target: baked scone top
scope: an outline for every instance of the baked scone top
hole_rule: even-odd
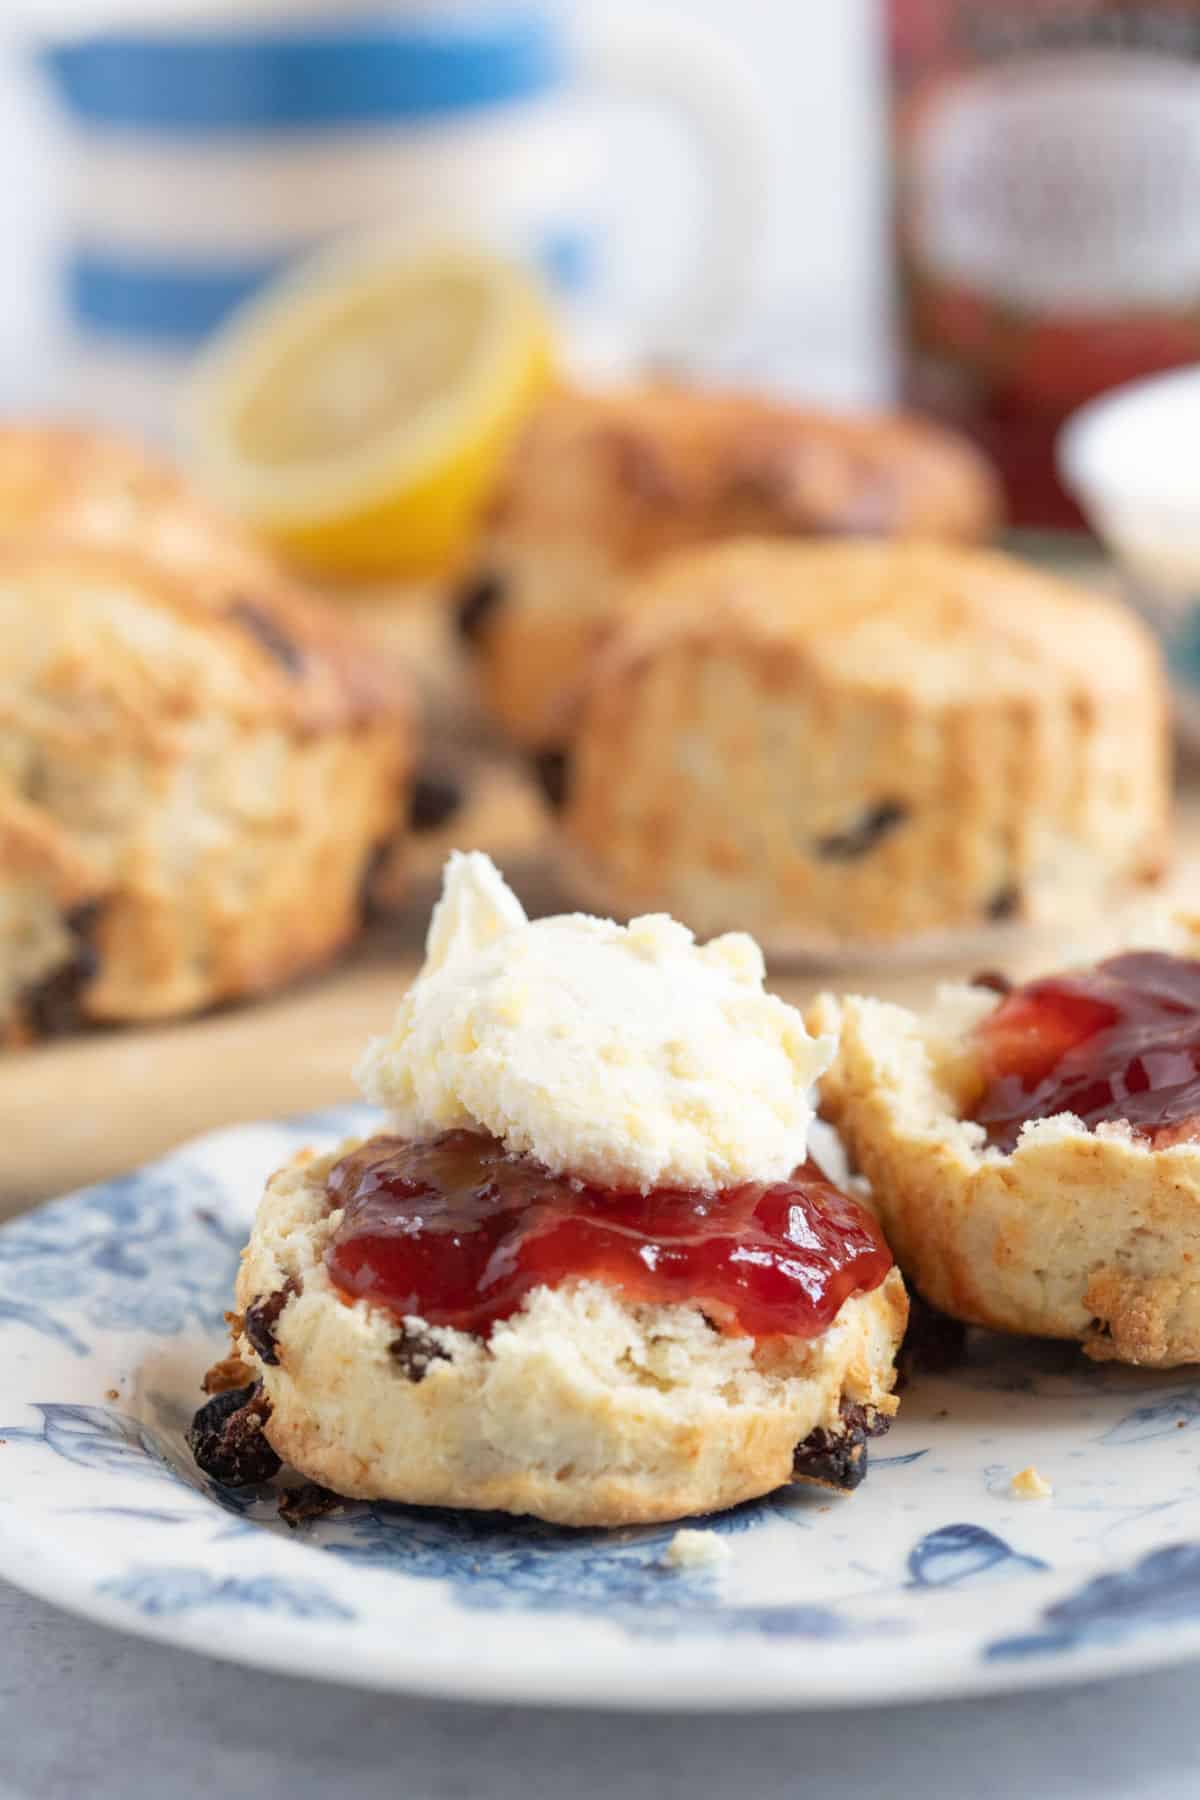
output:
[[[962,439],[921,420],[904,416],[848,415],[792,408],[749,394],[692,390],[661,385],[599,393],[563,392],[544,403],[519,444],[490,522],[504,540],[535,545],[576,538],[603,546],[615,562],[632,567],[681,544],[744,532],[790,535],[925,536],[970,540],[987,535],[1000,520],[999,488],[983,457]]]
[[[1139,694],[1162,686],[1158,650],[1150,633],[1123,604],[997,551],[934,544],[796,543],[745,539],[676,555],[628,592],[611,652],[615,663],[644,661],[676,642],[765,649],[764,681],[787,685],[800,665],[833,687],[904,699],[933,708],[1025,696],[1033,703],[1048,690]]]
[[[181,484],[167,469],[126,439],[81,425],[10,422],[0,429],[0,524],[6,529],[42,525],[61,509],[83,505],[84,496],[96,496],[95,516],[124,494],[130,504],[158,497]]]
[[[229,517],[211,506],[177,469],[127,439],[83,426],[14,424],[0,429],[0,533],[63,535],[142,554],[187,577],[199,587],[220,589],[231,582],[259,584],[279,574],[279,566],[269,551]]]
[[[102,662],[93,647],[80,647],[88,663],[88,684],[120,684],[132,711],[216,705],[273,716],[300,729],[329,729],[404,707],[403,682],[283,569],[269,551],[207,502],[178,471],[123,438],[79,426],[14,425],[0,430],[0,535],[9,540],[0,551],[0,582],[38,590],[36,604],[29,606],[28,630],[55,642],[69,619],[106,616],[114,645],[123,642],[117,595],[122,587],[174,617],[176,647],[191,639],[193,654],[184,658],[117,655]]]
[[[277,571],[253,585],[194,581],[157,561],[83,538],[13,538],[0,543],[0,612],[7,649],[0,685],[0,726],[28,731],[34,741],[52,715],[98,736],[117,731],[129,741],[180,719],[218,713],[237,720],[268,719],[299,735],[349,727],[385,715],[408,717],[404,680]],[[89,696],[87,717],[74,710],[84,695]]]
[[[667,908],[705,934],[741,919],[777,953],[812,955],[879,941],[923,940],[1015,919],[1074,922],[1119,884],[1156,878],[1165,864],[1169,815],[1169,732],[1164,679],[1152,634],[1123,606],[997,553],[951,546],[743,541],[675,555],[637,586],[583,673],[568,739],[561,829],[567,877],[583,901],[625,914]]]

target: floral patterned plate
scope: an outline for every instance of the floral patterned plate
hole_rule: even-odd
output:
[[[281,1523],[272,1491],[228,1491],[198,1474],[183,1441],[202,1371],[220,1352],[236,1260],[265,1174],[303,1141],[322,1145],[367,1126],[369,1115],[353,1107],[285,1124],[242,1127],[204,1138],[141,1172],[50,1204],[0,1228],[0,1573],[37,1594],[112,1625],[242,1662],[384,1689],[492,1699],[673,1708],[797,1707],[958,1694],[1105,1675],[1200,1655],[1200,1379],[1090,1366],[1072,1348],[982,1338],[954,1374],[918,1378],[860,1493],[846,1501],[789,1491],[708,1521],[730,1553],[718,1566],[677,1572],[664,1562],[671,1528],[578,1533],[500,1517],[362,1504],[293,1530]],[[1053,1484],[1051,1499],[1015,1499],[1010,1477],[1031,1463]]]

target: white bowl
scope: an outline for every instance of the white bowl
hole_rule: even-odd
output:
[[[1181,728],[1189,739],[1200,745],[1200,367],[1196,365],[1137,381],[1088,403],[1065,424],[1058,443],[1058,466],[1064,484],[1074,495],[1094,529],[1125,570],[1130,597],[1159,633],[1167,656]]]

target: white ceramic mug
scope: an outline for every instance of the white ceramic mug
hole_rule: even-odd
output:
[[[422,239],[435,230],[482,240],[532,260],[545,272],[574,323],[604,316],[601,219],[612,178],[612,129],[596,99],[613,94],[638,96],[676,113],[705,161],[707,216],[661,316],[631,331],[640,353],[685,356],[733,321],[749,289],[763,220],[765,151],[754,89],[729,45],[682,17],[629,13],[579,24],[550,0],[483,0],[345,8],[322,0],[256,0],[233,9],[221,0],[193,0],[177,9],[124,0],[123,16],[102,32],[66,27],[61,0],[40,51],[69,128],[64,305],[79,356],[78,396],[90,409],[153,429],[165,419],[179,367],[231,309],[293,258],[332,236],[367,227]]]

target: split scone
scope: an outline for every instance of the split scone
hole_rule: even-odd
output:
[[[374,854],[404,819],[414,730],[405,694],[337,618],[290,588],[278,574],[248,590],[199,584],[131,551],[51,537],[0,542],[0,838],[8,851],[0,865],[0,1043],[88,1022],[160,1019],[267,989],[331,956],[358,928],[362,887]]]
[[[944,990],[926,1016],[869,998],[818,999],[809,1017],[814,1029],[840,1032],[839,1053],[822,1086],[822,1105],[866,1177],[898,1262],[927,1302],[957,1319],[1001,1330],[1079,1340],[1091,1357],[1159,1368],[1200,1359],[1200,937],[1195,925],[1179,928],[1172,949],[1133,950],[1010,990],[999,976]]]
[[[818,954],[979,932],[998,921],[1075,922],[1120,886],[1157,877],[1166,859],[1169,804],[1168,718],[1160,659],[1150,634],[1124,606],[995,552],[930,545],[839,544],[797,545],[749,540],[679,555],[661,566],[591,670],[564,773],[561,837],[567,878],[581,899],[621,915],[664,907],[704,934],[740,920],[778,954]]]
[[[654,386],[605,393],[565,392],[546,402],[525,431],[461,595],[459,623],[477,662],[485,702],[494,717],[518,742],[537,751],[556,750],[567,725],[575,681],[628,582],[669,551],[747,533],[775,536],[895,536],[972,540],[988,534],[1000,519],[999,487],[978,451],[944,430],[914,418],[840,415],[794,408],[746,394]]]
[[[727,1507],[798,1479],[851,1490],[866,1471],[866,1444],[894,1414],[894,1359],[908,1314],[905,1291],[872,1213],[807,1159],[813,1083],[833,1045],[809,1037],[797,1012],[763,992],[763,964],[753,940],[735,935],[700,948],[684,928],[660,916],[623,927],[578,915],[530,923],[487,858],[455,857],[430,928],[427,961],[389,1036],[370,1046],[361,1072],[367,1092],[391,1114],[385,1133],[321,1157],[303,1153],[270,1180],[238,1275],[234,1355],[208,1383],[223,1389],[197,1416],[191,1440],[203,1467],[223,1480],[258,1480],[282,1461],[341,1496],[521,1512],[568,1525],[612,1525],[671,1519]]]

